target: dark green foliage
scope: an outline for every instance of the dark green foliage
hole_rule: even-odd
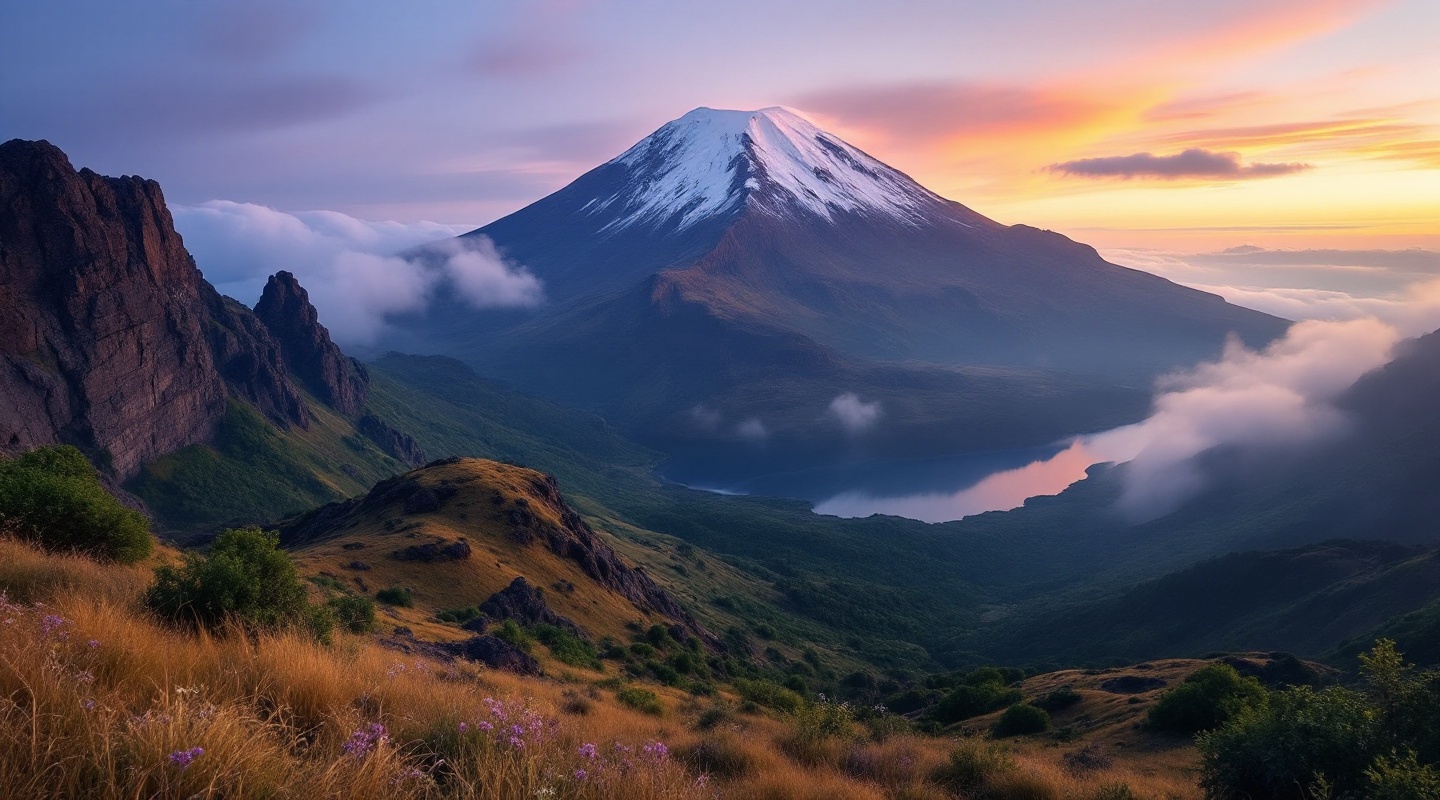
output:
[[[1318,690],[1303,685],[1273,694],[1268,705],[1243,711],[1234,721],[1199,738],[1202,761],[1202,784],[1213,798],[1265,797],[1306,800],[1314,787],[1326,787],[1332,797],[1429,797],[1405,792],[1436,785],[1440,748],[1440,672],[1418,672],[1404,663],[1393,643],[1382,639],[1362,660],[1362,683],[1358,688],[1334,687]]]
[[[388,605],[408,608],[414,605],[413,592],[407,587],[392,587],[376,592],[376,599]]]
[[[541,623],[530,628],[534,637],[547,647],[555,658],[563,663],[573,666],[587,668],[599,671],[603,670],[596,648],[593,644],[578,637],[570,631],[548,624]]]
[[[1164,693],[1150,710],[1148,716],[1148,724],[1157,730],[1185,733],[1194,733],[1214,729],[1239,716],[1244,709],[1263,707],[1267,699],[1265,688],[1253,677],[1239,675],[1234,668],[1226,664],[1211,664],[1193,673],[1180,685]]]
[[[1079,703],[1083,698],[1081,694],[1070,687],[1066,686],[1054,690],[1042,697],[1032,701],[1033,705],[1052,713],[1071,707]]]
[[[327,604],[331,610],[337,622],[348,630],[355,633],[365,633],[373,631],[376,626],[376,615],[374,602],[368,598],[354,595],[345,595],[330,599]]]
[[[651,691],[636,687],[626,687],[616,692],[616,699],[621,703],[644,713],[656,716],[663,716],[664,708],[659,699],[658,695]]]
[[[224,531],[214,540],[207,555],[187,553],[181,567],[164,566],[156,570],[156,580],[146,594],[145,604],[161,617],[181,623],[214,629],[231,620],[262,629],[302,623],[307,612],[306,591],[289,556],[278,548],[278,536],[252,527]]]
[[[127,563],[139,562],[151,554],[153,543],[145,516],[120,504],[101,484],[98,473],[79,450],[70,446],[37,448],[14,459],[0,459],[0,533],[8,533],[50,550],[83,552],[99,558]]]
[[[481,613],[477,607],[472,606],[463,608],[443,610],[436,615],[440,621],[462,625],[479,617]]]
[[[533,650],[534,638],[511,619],[506,619],[493,631],[493,635],[528,653]]]
[[[965,677],[965,681],[948,692],[928,713],[931,718],[943,725],[947,725],[1013,705],[1021,701],[1021,695],[1018,690],[1005,687],[1003,682],[1005,675],[995,668],[982,668]]]
[[[207,529],[225,521],[242,520],[267,523],[345,496],[334,487],[340,485],[348,492],[357,492],[402,468],[395,461],[371,446],[365,459],[348,452],[342,462],[294,437],[284,436],[252,408],[232,398],[212,443],[189,446],[147,465],[139,476],[127,483],[126,488],[143,499],[164,528],[188,532]],[[347,464],[350,470],[359,469],[362,480],[351,477],[341,468]]]
[[[1019,703],[1009,707],[992,728],[992,735],[997,738],[1038,733],[1048,730],[1050,726],[1050,716],[1045,710],[1025,703]]]

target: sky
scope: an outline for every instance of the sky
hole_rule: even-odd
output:
[[[144,4],[51,0],[0,6],[0,138],[48,138],[79,164],[107,174],[140,174],[160,181],[172,205],[193,210],[228,202],[292,215],[321,212],[439,232],[476,227],[543,197],[693,107],[748,108],[787,105],[936,191],[1001,221],[1053,229],[1095,245],[1113,259],[1238,297],[1244,291],[1338,292],[1327,314],[1357,297],[1383,297],[1440,268],[1440,4],[1431,0],[1094,0],[860,2],[856,0],[687,2],[554,0],[381,3],[358,0],[153,0]],[[1328,296],[1309,294],[1301,302],[1324,305]]]

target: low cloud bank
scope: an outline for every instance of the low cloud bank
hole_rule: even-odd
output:
[[[175,222],[198,266],[219,291],[253,305],[269,275],[281,269],[293,272],[309,292],[323,322],[342,345],[370,345],[383,335],[388,317],[424,310],[442,286],[452,288],[457,297],[477,308],[534,306],[544,300],[541,282],[522,267],[505,260],[485,238],[461,243],[452,238],[467,229],[433,223],[372,222],[329,211],[289,213],[259,205],[214,200],[198,206],[177,206],[172,209]],[[406,259],[395,255],[426,243],[434,243],[428,258]]]
[[[1128,155],[1081,159],[1054,164],[1048,167],[1048,171],[1077,177],[1100,178],[1202,179],[1223,180],[1250,179],[1280,176],[1310,169],[1310,165],[1302,163],[1261,163],[1241,164],[1239,153],[1210,151],[1200,148],[1191,148],[1174,155],[1160,156],[1145,152]]]
[[[828,412],[847,432],[853,435],[861,433],[873,427],[882,415],[882,409],[879,401],[863,402],[854,392],[847,392],[836,397],[829,405]]]

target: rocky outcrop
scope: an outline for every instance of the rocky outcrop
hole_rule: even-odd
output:
[[[482,635],[457,643],[448,643],[441,646],[447,651],[467,660],[484,664],[490,668],[508,671],[524,675],[537,676],[542,674],[540,664],[534,657],[506,641],[492,635]]]
[[[347,357],[331,339],[328,331],[318,320],[318,315],[305,290],[290,272],[280,271],[270,277],[254,312],[279,343],[287,366],[323,403],[347,415],[358,414],[363,407],[368,394],[368,373],[360,363]]]
[[[420,545],[409,546],[392,552],[390,557],[402,561],[417,561],[429,563],[447,561],[458,561],[470,558],[473,551],[472,547],[464,538],[451,541],[438,540]]]
[[[427,460],[424,452],[412,437],[396,429],[378,417],[372,414],[364,414],[356,423],[357,431],[377,445],[381,450],[402,463],[412,468],[422,466]]]
[[[529,584],[524,577],[516,577],[507,588],[495,593],[478,607],[487,618],[494,620],[512,620],[521,625],[527,626],[541,623],[559,627],[588,640],[589,636],[579,625],[552,610],[545,601],[542,592]]]
[[[303,288],[287,272],[274,275],[262,301],[265,321],[240,303],[222,296],[205,280],[177,235],[158,183],[136,177],[108,178],[87,170],[76,171],[62,151],[47,142],[11,140],[0,147],[0,325],[0,454],[12,454],[45,444],[66,443],[81,447],[113,483],[133,477],[145,462],[210,437],[226,410],[227,394],[254,405],[276,425],[308,427],[310,414],[286,367],[301,375],[321,399],[348,415],[363,406],[368,378],[363,367],[344,357],[329,338]],[[393,447],[405,454],[414,441],[395,431]]]
[[[0,449],[11,453],[59,441],[80,446],[109,474],[121,480],[136,473],[145,461],[209,437],[225,410],[226,389],[205,338],[206,314],[202,279],[175,231],[158,184],[137,177],[107,178],[88,170],[76,171],[62,152],[49,143],[11,140],[0,147],[0,313]]]
[[[255,405],[271,422],[283,427],[293,424],[303,429],[309,426],[309,412],[300,394],[287,375],[280,347],[264,324],[244,305],[215,291],[207,282],[201,288],[208,313],[205,331],[216,365],[231,393]]]
[[[526,526],[518,529],[532,534],[558,555],[576,562],[589,577],[624,596],[640,609],[661,614],[676,622],[685,632],[713,645],[719,644],[670,594],[658,586],[643,569],[627,565],[608,543],[604,542],[585,521],[564,502],[553,476],[546,475],[532,481],[531,488],[537,499],[555,510],[561,521],[561,528],[555,528],[539,521],[538,515],[522,511],[512,514],[512,523],[518,518]]]
[[[342,534],[366,517],[384,519],[398,511],[406,515],[420,513],[452,513],[448,503],[467,504],[471,514],[482,502],[493,510],[491,520],[502,522],[505,536],[527,547],[541,547],[576,564],[584,574],[604,588],[620,594],[642,612],[660,614],[679,627],[677,638],[694,636],[717,650],[724,646],[641,568],[630,565],[563,500],[555,478],[519,467],[508,467],[526,491],[507,503],[502,494],[483,488],[474,476],[451,468],[469,463],[484,464],[480,459],[447,458],[430,462],[423,468],[377,483],[366,496],[326,505],[280,524],[281,543],[292,548]],[[481,607],[492,620],[504,617]],[[454,511],[460,520],[467,512]],[[481,491],[486,499],[477,502]]]

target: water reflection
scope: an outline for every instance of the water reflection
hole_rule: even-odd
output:
[[[816,513],[844,517],[860,517],[878,514],[901,516],[928,522],[945,522],[988,511],[1007,510],[1019,507],[1030,497],[1058,494],[1072,484],[1084,478],[1090,466],[1108,460],[1109,448],[1097,447],[1083,439],[1076,439],[1066,448],[1050,457],[1032,462],[1024,466],[991,474],[971,486],[952,493],[924,493],[901,496],[879,496],[863,491],[846,492],[817,503],[814,508]]]

